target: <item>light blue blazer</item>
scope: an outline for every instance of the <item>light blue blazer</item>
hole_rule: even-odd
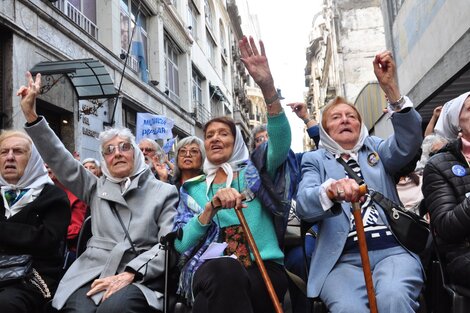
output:
[[[302,175],[297,195],[297,213],[300,218],[309,222],[319,222],[318,237],[311,261],[307,289],[308,297],[318,297],[326,278],[340,257],[342,252],[349,232],[350,220],[350,203],[336,203],[333,207],[326,211],[322,208],[319,195],[320,185],[330,178],[337,180],[346,177],[344,167],[338,162],[332,154],[324,149],[308,152],[303,156],[301,171]],[[422,142],[421,117],[413,108],[408,111],[392,114],[391,120],[395,133],[386,140],[373,136],[367,137],[363,146],[358,153],[358,160],[364,180],[370,189],[379,191],[397,203],[399,200],[395,185],[392,175],[412,160],[418,151]],[[379,155],[379,163],[373,164],[368,162],[368,157],[373,151]],[[379,210],[382,220],[388,223],[383,211]],[[420,259],[414,254],[415,258]]]

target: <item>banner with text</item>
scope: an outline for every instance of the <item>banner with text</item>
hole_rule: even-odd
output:
[[[174,122],[171,118],[167,118],[166,116],[150,114],[151,113],[137,113],[136,136],[136,140],[138,144],[142,138],[149,138],[154,140],[159,139],[167,139],[173,137],[172,130]]]
[[[164,152],[168,154],[172,148],[178,136],[177,136],[173,138],[168,140],[163,146],[162,148],[164,151]]]

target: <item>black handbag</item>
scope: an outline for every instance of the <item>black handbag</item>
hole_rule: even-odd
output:
[[[386,197],[378,191],[371,191],[370,193],[371,199],[381,207],[382,207],[388,221],[390,230],[401,245],[410,251],[420,255],[430,246],[431,240],[431,235],[429,225],[426,220],[414,213],[405,209]],[[340,156],[337,160],[344,167],[350,178],[354,179],[360,186],[365,183],[349,166]]]
[[[382,207],[387,217],[391,231],[402,245],[409,250],[417,254],[422,254],[429,245],[431,235],[429,225],[426,220],[414,213],[406,210],[401,206],[395,203],[391,200],[387,198],[382,194],[372,190],[371,195],[372,200]]]
[[[32,262],[33,264],[32,256],[24,254],[25,255],[0,255],[0,287],[6,286],[15,282],[22,280],[30,279],[33,275],[33,269]]]

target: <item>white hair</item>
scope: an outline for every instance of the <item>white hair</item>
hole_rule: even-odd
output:
[[[156,141],[149,138],[144,138],[140,140],[139,145],[144,142],[146,142],[152,145],[155,151],[156,155],[158,155],[159,158],[162,159],[164,158],[165,154],[164,150],[162,148]]]
[[[100,162],[97,160],[93,158],[87,158],[82,161],[82,165],[85,165],[87,163],[93,163],[98,167],[100,167]]]
[[[181,148],[187,145],[193,144],[194,143],[198,145],[201,155],[201,164],[200,168],[201,172],[202,173],[204,161],[206,156],[204,145],[203,141],[199,138],[195,136],[191,136],[181,139],[176,146],[176,158],[178,157],[178,153]],[[176,161],[174,165],[174,177],[178,179],[180,178],[181,174],[181,172],[178,166],[178,159],[176,159]]]
[[[136,146],[135,137],[130,130],[131,129],[125,128],[110,128],[100,133],[99,137],[101,152],[104,144],[112,139],[116,137],[119,137],[129,141],[133,146]]]
[[[436,153],[438,151],[433,151],[433,147],[435,143],[442,143],[443,145],[447,144],[448,141],[443,137],[439,135],[435,134],[432,134],[425,137],[422,143],[422,154],[420,159],[418,163],[417,162],[416,170],[424,169],[424,168],[430,157],[431,152],[432,153]]]

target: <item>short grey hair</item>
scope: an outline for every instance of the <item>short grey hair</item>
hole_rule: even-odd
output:
[[[194,144],[194,143],[198,145],[201,155],[201,166],[200,168],[202,173],[204,163],[206,156],[204,145],[204,142],[199,138],[195,136],[190,136],[184,138],[180,140],[176,146],[176,160],[174,166],[174,176],[177,180],[180,178],[181,174],[180,170],[178,166],[178,153],[181,148],[187,145]]]
[[[438,151],[433,151],[433,145],[437,143],[441,143],[444,145],[446,145],[448,141],[443,137],[439,135],[435,134],[432,134],[425,137],[422,143],[422,154],[420,159],[416,167],[416,171],[424,168],[430,157],[430,153],[434,153]]]
[[[102,152],[104,147],[104,144],[109,141],[116,137],[119,137],[124,139],[130,142],[133,146],[137,146],[136,144],[135,137],[132,133],[130,129],[126,128],[110,128],[100,133],[99,137],[100,147],[100,152]]]
[[[266,124],[262,124],[262,125],[257,126],[252,129],[250,136],[249,146],[251,151],[253,151],[254,150],[256,145],[255,138],[258,133],[262,132],[267,131],[267,127]]]

